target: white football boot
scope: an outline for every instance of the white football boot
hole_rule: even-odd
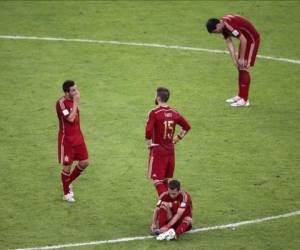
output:
[[[63,199],[64,201],[72,203],[76,201],[75,200],[73,196],[72,197],[70,193],[68,193],[68,194],[63,196]]]
[[[250,105],[249,99],[247,102],[242,98],[241,99],[233,103],[231,103],[231,106],[234,107],[245,107]]]
[[[166,240],[170,240],[176,238],[176,234],[173,228],[172,228],[167,231],[163,233],[162,233],[155,238],[159,241]]]
[[[160,241],[165,240],[168,235],[168,231],[165,232],[160,234],[156,237],[156,240]]]
[[[169,241],[175,239],[176,239],[176,233],[174,229],[172,228],[168,230],[169,234],[167,235],[166,240]]]
[[[69,193],[74,199],[74,194],[72,184],[70,184],[69,187]]]
[[[240,100],[242,98],[238,96],[235,96],[226,100],[225,101],[225,102],[230,104],[233,103],[234,103]]]

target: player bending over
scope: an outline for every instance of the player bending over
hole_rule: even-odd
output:
[[[148,115],[148,119],[146,126],[145,136],[149,150],[149,154],[148,177],[152,179],[158,194],[158,196],[168,190],[168,178],[172,178],[173,176],[175,165],[175,159],[174,144],[175,144],[184,137],[191,127],[184,117],[180,115],[177,111],[169,107],[167,103],[170,93],[168,89],[163,87],[158,87],[155,100],[157,107],[151,110]],[[174,138],[175,128],[178,123],[181,127],[180,131]]]
[[[186,192],[180,190],[180,182],[176,180],[171,180],[168,185],[168,191],[161,194],[160,200],[158,202],[154,211],[152,224],[151,229],[152,233],[156,235],[159,234],[156,239],[159,240],[169,240],[176,239],[176,237],[191,229],[192,227],[192,203],[191,196]]]
[[[208,20],[206,25],[209,33],[216,33],[223,34],[225,41],[226,39],[227,46],[233,61],[239,73],[239,91],[237,96],[227,99],[226,102],[230,104],[234,107],[249,106],[250,105],[248,97],[249,94],[250,80],[249,68],[254,66],[255,61],[260,42],[260,36],[256,29],[254,25],[245,18],[241,16],[237,15],[227,15],[219,19],[212,18]],[[239,38],[240,42],[239,47],[238,54],[236,53],[231,37]]]
[[[61,178],[64,194],[63,199],[68,202],[75,202],[74,195],[71,184],[89,164],[87,148],[80,127],[79,102],[80,98],[80,94],[73,80],[66,80],[63,84],[64,95],[57,101],[56,106],[57,115],[59,120],[58,147],[58,158],[59,162],[62,166]],[[72,172],[71,171],[73,161],[79,161]]]

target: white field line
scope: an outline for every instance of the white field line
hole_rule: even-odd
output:
[[[109,244],[114,243],[127,242],[131,241],[144,240],[152,238],[154,238],[154,236],[140,236],[136,237],[130,237],[108,240],[104,240],[87,242],[79,243],[75,243],[56,245],[39,247],[25,248],[20,248],[15,250],[36,250],[57,249],[75,247],[79,247],[93,245]],[[300,210],[292,212],[275,216],[266,217],[258,219],[243,221],[235,223],[214,226],[203,228],[199,228],[191,230],[189,233],[195,233],[207,231],[217,230],[231,228],[235,228],[243,225],[256,224],[268,221],[300,215]]]
[[[130,42],[115,41],[97,40],[85,39],[73,38],[51,37],[24,36],[14,35],[0,35],[0,39],[24,40],[37,40],[52,41],[75,42],[84,43],[107,44],[117,45],[138,46],[147,47],[162,48],[171,49],[184,50],[199,51],[213,53],[224,53],[228,54],[228,51],[215,49],[198,48],[192,47],[182,46],[176,45],[172,45],[154,44],[150,43]],[[257,57],[263,59],[279,61],[295,64],[300,64],[300,60],[284,58],[281,58],[270,56],[257,55]]]

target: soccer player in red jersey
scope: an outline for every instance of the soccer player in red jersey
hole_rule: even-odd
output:
[[[63,84],[62,89],[63,87],[64,95],[56,103],[56,109],[59,122],[58,145],[58,158],[59,162],[62,166],[61,178],[64,194],[63,199],[68,202],[75,202],[74,195],[71,184],[89,164],[87,148],[80,127],[79,102],[80,98],[80,94],[74,81],[70,80],[66,80]],[[72,172],[71,171],[73,161],[79,161]]]
[[[239,91],[237,96],[228,99],[225,101],[235,107],[250,106],[248,97],[249,93],[250,81],[249,67],[255,66],[254,65],[260,42],[260,36],[255,27],[252,23],[245,18],[241,16],[237,15],[227,15],[219,19],[212,18],[208,20],[206,25],[209,33],[216,33],[223,34],[225,41],[226,39],[227,46],[233,61],[239,73]],[[236,53],[231,37],[239,38],[240,42],[239,47],[238,54]]]
[[[156,94],[155,103],[157,107],[151,110],[148,115],[145,132],[145,136],[149,150],[149,154],[148,177],[152,179],[157,191],[158,195],[160,195],[168,189],[167,184],[167,179],[173,177],[175,162],[174,144],[181,140],[191,128],[187,120],[176,111],[168,106],[167,102],[169,98],[170,94],[169,90],[167,88],[159,87]],[[174,137],[175,129],[177,124],[181,126],[180,132]]]
[[[176,239],[176,237],[191,229],[192,227],[192,203],[191,196],[186,192],[180,190],[180,182],[176,180],[171,180],[168,185],[168,191],[163,193],[162,194],[157,204],[153,215],[152,224],[150,228],[153,234],[158,235],[156,240],[169,240]]]

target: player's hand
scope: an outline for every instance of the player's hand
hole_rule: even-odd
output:
[[[241,68],[247,68],[247,60],[242,59],[238,59],[238,67]]]
[[[237,69],[239,66],[238,61],[239,59],[238,58],[238,54],[236,51],[234,59],[234,64],[236,67]]]
[[[76,90],[76,91],[73,97],[74,102],[79,103],[80,98],[80,94],[79,90]]]
[[[234,63],[235,66],[238,70],[239,68],[238,60],[235,60]]]
[[[180,139],[178,135],[176,135],[173,139],[173,144],[176,144]]]
[[[244,60],[242,59],[238,59],[237,63],[239,67],[243,67],[244,63]]]
[[[169,230],[169,228],[164,226],[165,227],[162,227],[159,229],[161,234],[162,233],[163,233]]]
[[[150,227],[151,232],[154,233],[158,228],[156,224],[154,223],[152,223]]]

